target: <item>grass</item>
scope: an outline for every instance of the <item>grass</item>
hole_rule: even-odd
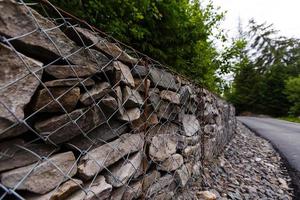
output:
[[[300,123],[300,118],[298,117],[282,117],[278,118],[280,119],[292,122]]]

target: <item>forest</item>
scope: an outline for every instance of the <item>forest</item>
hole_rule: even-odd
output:
[[[246,30],[239,26],[239,35],[235,38],[229,38],[223,30],[219,28],[226,13],[214,5],[211,1],[204,3],[198,0],[191,1],[187,0],[167,0],[163,1],[151,0],[89,0],[85,1],[79,0],[51,0],[53,4],[92,24],[101,30],[121,41],[131,46],[177,71],[218,94],[222,96],[235,105],[238,114],[249,113],[270,115],[275,117],[290,116],[300,116],[300,43],[299,39],[281,36],[274,26],[265,22],[259,23],[253,20],[249,21]],[[228,74],[233,78],[232,82],[223,78]]]

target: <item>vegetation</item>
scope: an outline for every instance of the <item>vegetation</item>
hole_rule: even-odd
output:
[[[296,85],[299,78],[294,78],[300,75],[300,41],[296,39],[283,37],[277,35],[277,31],[272,28],[272,26],[264,24],[258,24],[252,20],[249,24],[249,30],[245,32],[241,31],[240,36],[237,41],[244,41],[246,45],[241,50],[236,58],[236,62],[233,69],[235,74],[234,80],[230,89],[225,92],[228,99],[234,103],[239,113],[247,111],[259,114],[265,114],[273,116],[284,116],[291,115],[295,116],[299,114],[299,106],[300,98],[299,91],[300,87]]]
[[[278,119],[281,119],[287,121],[293,122],[300,123],[300,118],[298,117],[281,117]]]
[[[217,91],[221,81],[216,72],[220,70],[220,56],[213,43],[213,39],[218,39],[225,40],[224,35],[220,34],[214,35],[213,32],[218,26],[224,15],[217,10],[210,1],[205,7],[197,0],[192,1],[188,0],[167,0],[163,1],[147,0],[89,0],[85,1],[79,0],[68,0],[64,1],[58,0],[52,0],[51,2],[58,6],[91,23],[105,32],[143,52],[155,59],[171,67],[181,73],[188,76],[212,90]]]

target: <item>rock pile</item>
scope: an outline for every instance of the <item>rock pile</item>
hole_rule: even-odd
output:
[[[91,30],[76,26],[71,26],[47,19],[28,6],[9,0],[0,1],[1,10],[0,15],[0,35],[2,39],[0,45],[0,79],[1,85],[0,100],[0,180],[4,196],[21,196],[27,199],[134,199],[139,198],[170,199],[190,182],[201,176],[203,161],[208,161],[218,155],[233,135],[236,121],[233,107],[206,90],[195,85],[172,73],[158,64],[139,59],[123,50],[120,46],[101,37]]]

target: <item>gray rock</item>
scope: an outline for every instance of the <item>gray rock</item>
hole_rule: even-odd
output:
[[[34,164],[27,166],[15,169],[5,172],[1,174],[1,183],[5,186],[10,188],[14,188],[24,177],[26,177],[18,187],[17,189],[30,191],[35,193],[44,194],[52,190],[58,185],[65,179],[64,174],[69,174],[67,175],[71,177],[77,173],[77,169],[76,161],[73,152],[68,152],[55,155],[48,160],[38,164]],[[26,175],[31,172],[28,176]],[[33,172],[31,170],[34,168]]]
[[[147,93],[149,93],[150,85],[151,85],[151,81],[148,79],[134,79],[135,84],[135,88],[133,89],[137,90],[137,91],[145,94],[147,90]]]
[[[187,166],[186,165],[182,165],[181,168],[180,168],[176,170],[174,175],[175,179],[178,183],[180,187],[185,187],[186,184],[190,178],[191,175],[189,171]]]
[[[170,172],[175,170],[182,166],[183,162],[183,157],[179,154],[174,154],[168,158],[164,161],[158,165],[158,169],[164,171]]]
[[[80,101],[85,105],[90,105],[94,103],[94,102],[97,103],[97,100],[101,98],[107,94],[107,93],[111,91],[111,87],[109,83],[107,82],[103,82],[101,83],[96,85],[90,90],[85,93],[80,97]]]
[[[82,40],[84,41],[85,45],[90,46],[88,45],[93,45],[92,49],[93,48],[102,51],[116,59],[117,59],[126,63],[134,64],[138,62],[138,59],[135,58],[129,55],[115,44],[112,43],[103,38],[101,38],[98,34],[86,29],[78,27],[75,27],[75,31],[70,29],[67,33],[67,34],[80,45],[82,45]],[[77,34],[81,35],[80,36],[79,38]]]
[[[121,83],[127,85],[131,87],[134,87],[135,85],[133,77],[130,70],[128,66],[123,64],[123,63],[118,61],[114,61],[113,64],[113,66],[115,70],[115,82],[117,83]]]
[[[126,110],[119,118],[120,120],[128,122],[131,122],[140,118],[141,114],[140,109],[138,108],[133,108]]]
[[[151,143],[149,150],[149,154],[151,159],[154,161],[163,161],[168,158],[173,154],[176,153],[176,148],[177,144],[176,139],[175,139],[169,135],[164,134],[160,134],[153,137]]]
[[[148,132],[147,136],[151,137],[158,134],[167,134],[174,135],[178,133],[179,131],[179,126],[173,123],[169,122],[161,124],[157,124],[156,126],[151,127],[148,131]]]
[[[39,160],[38,156],[42,157],[46,157],[55,151],[55,148],[51,146],[44,144],[25,144],[24,140],[18,139],[13,139],[15,140],[11,140],[4,142],[0,143],[0,171],[4,171],[12,169],[19,167],[22,167],[33,163]]]
[[[86,135],[87,136],[81,135],[77,136],[69,141],[68,143],[72,149],[76,150],[77,147],[78,148],[82,150],[87,150],[90,148],[94,149],[95,148],[102,145],[106,142],[118,137],[125,133],[128,128],[127,124],[114,120],[112,120],[107,123],[109,124],[106,123],[94,129]],[[74,146],[76,147],[75,149]]]
[[[115,187],[119,187],[127,184],[127,182],[138,170],[142,161],[143,156],[142,153],[143,152],[137,152],[124,161],[122,160],[120,161],[115,165],[111,168],[109,169],[110,173],[106,176],[107,180],[108,183]]]
[[[143,106],[144,102],[143,98],[141,96],[138,91],[130,89],[129,87],[125,86],[123,90],[123,100],[125,108],[130,108],[139,107]]]
[[[41,79],[43,71],[38,69],[42,69],[42,64],[21,54],[18,55],[27,63],[30,70],[34,72],[34,71],[38,71],[36,73],[37,79],[33,74],[30,73],[20,58],[10,49],[4,45],[0,44],[0,52],[1,56],[0,61],[0,66],[1,70],[0,77],[0,84],[3,88],[1,89],[0,98],[1,103],[0,106],[0,139],[16,136],[21,134],[27,130],[23,127],[15,127],[8,130],[14,123],[18,123],[18,120],[24,120],[24,108],[30,101],[36,89],[40,83],[38,79]],[[1,22],[0,22],[1,27],[0,28],[1,30],[3,27]],[[0,15],[4,14],[2,11]],[[0,1],[0,6],[2,4]]]
[[[50,92],[50,93],[45,89],[40,90],[37,92],[37,96],[34,105],[34,111],[40,110],[38,111],[40,112],[64,112],[63,108],[68,112],[70,112],[75,109],[75,107],[79,99],[80,95],[80,91],[79,87],[71,88],[62,87],[58,87],[56,88],[48,88]]]
[[[146,77],[148,75],[149,71],[150,70],[146,67],[142,65],[135,65],[132,69],[132,73],[133,77],[140,78]]]
[[[177,91],[178,87],[178,86],[175,81],[175,77],[170,73],[164,70],[156,68],[157,67],[152,67],[150,70],[150,78],[152,82],[154,85],[167,90],[172,90]]]
[[[84,187],[85,191],[83,190],[79,190],[68,197],[64,200],[101,200],[108,199],[108,198],[110,195],[112,190],[112,186],[108,184],[105,180],[104,176],[100,175],[98,175],[95,180],[86,184]]]
[[[124,193],[127,188],[127,186],[121,186],[123,187],[116,188],[112,191],[110,199],[113,200],[122,200]]]
[[[74,65],[79,65],[97,69],[97,67],[106,65],[109,61],[103,54],[101,57],[97,55],[97,62],[91,54],[91,50],[89,50],[79,47],[62,32],[54,23],[40,15],[39,13],[29,7],[17,3],[13,1],[1,1],[0,6],[7,8],[0,13],[0,31],[1,35],[12,38],[16,37],[17,39],[12,41],[12,43],[17,50],[33,58],[41,60],[45,63],[50,63],[59,58],[64,57]],[[43,31],[36,31],[37,24],[38,23],[40,28],[44,30],[52,30],[47,32],[47,36]],[[27,34],[26,37],[19,37],[19,36]],[[10,21],[10,25],[3,22]],[[28,16],[28,12],[32,13]],[[31,34],[27,33],[34,32]]]
[[[173,121],[177,119],[178,114],[180,111],[180,107],[179,107],[176,105],[169,103],[170,102],[161,101],[159,107],[158,112],[157,114],[160,119],[168,120],[169,121]]]
[[[104,105],[104,110],[108,110],[112,115],[118,108],[118,104],[117,100],[114,97],[107,95],[103,98],[102,98],[100,103],[102,104],[100,105]]]
[[[81,77],[89,77],[99,72],[94,66],[76,65],[50,65],[45,68],[45,71],[49,74],[56,78],[60,79],[64,79],[72,77],[74,78]]]
[[[104,123],[106,119],[102,114],[98,107],[95,106],[88,109],[79,109],[75,110],[67,115],[67,114],[62,115],[53,117],[36,123],[35,126],[36,129],[40,134],[56,144],[65,142],[80,134],[83,132],[87,132],[95,128]]]
[[[83,85],[87,87],[91,86],[95,84],[94,80],[89,78],[85,79],[81,78],[69,78],[65,79],[59,79],[45,82],[44,84],[48,87],[55,87],[74,86],[83,87]]]
[[[154,110],[155,108],[155,110],[159,109],[159,104],[161,100],[160,98],[159,91],[157,88],[153,89],[154,88],[150,88],[148,96],[148,98]]]
[[[171,188],[170,186],[174,183],[174,179],[172,175],[168,174],[166,174],[166,175],[160,178],[154,183],[150,186],[147,192],[147,197],[150,198],[154,195],[158,193],[160,191],[167,187]]]
[[[160,95],[161,99],[167,100],[168,101],[174,104],[180,104],[180,95],[177,93],[172,91],[166,90],[164,90],[160,92]]]
[[[144,142],[144,136],[141,134],[125,134],[121,136],[120,135],[119,139],[113,141],[107,144],[103,145],[88,152],[87,155],[83,156],[80,161],[79,168],[78,166],[79,175],[85,179],[90,179],[96,174],[104,169],[104,167],[107,167],[121,159],[125,155],[138,151],[143,148]]]
[[[183,134],[187,136],[192,136],[196,134],[200,129],[200,125],[198,120],[195,115],[192,115],[184,114],[183,113],[182,118]]]
[[[118,113],[121,115],[123,115],[125,111],[124,112],[123,101],[122,91],[120,86],[116,86],[118,87],[115,87],[113,91],[115,92],[113,93],[116,98],[118,105]]]
[[[139,182],[131,183],[130,183],[124,192],[123,197],[121,198],[126,199],[137,199],[141,196],[143,191],[142,190],[143,185],[141,181],[137,181]]]
[[[187,85],[182,87],[181,87],[179,91],[180,97],[180,103],[184,105],[188,103],[191,95],[192,95],[192,89]]]

